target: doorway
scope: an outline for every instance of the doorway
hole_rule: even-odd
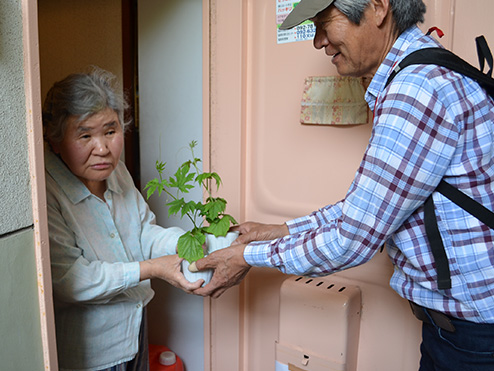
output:
[[[125,162],[138,188],[142,189],[148,180],[154,177],[154,163],[159,158],[167,162],[171,168],[181,159],[176,155],[191,140],[197,140],[201,145],[196,154],[202,154],[202,0],[171,1],[145,0],[89,0],[85,1],[45,0],[38,3],[38,14],[41,92],[42,100],[53,83],[74,72],[83,71],[90,65],[96,65],[115,74],[127,95],[131,108],[128,113],[134,122],[132,130],[126,134],[125,151]],[[203,298],[187,295],[163,282],[151,282],[156,294],[148,309],[150,342],[168,346],[180,356],[189,370],[200,371],[204,368]],[[163,199],[151,199],[149,203],[157,218],[157,223],[163,226],[181,226],[182,221],[168,218]]]

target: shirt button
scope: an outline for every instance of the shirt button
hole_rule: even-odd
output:
[[[137,304],[136,307],[136,308],[140,308],[141,306],[141,304]]]
[[[113,233],[111,233],[110,236],[111,238],[115,238],[115,234]]]

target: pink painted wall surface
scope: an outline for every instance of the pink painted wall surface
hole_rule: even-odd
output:
[[[39,302],[41,337],[44,365],[44,371],[58,370],[58,364],[56,350],[54,315],[52,299],[51,276],[51,269],[49,263],[48,224],[47,226],[45,180],[43,146],[43,138],[41,116],[40,76],[37,11],[37,2],[33,0],[22,0],[23,28],[24,68],[26,103],[26,122],[29,147],[29,153],[34,229],[34,247],[36,262],[36,272]]]
[[[229,201],[229,211],[241,221],[252,220],[270,223],[278,223],[307,213],[343,197],[359,164],[370,134],[371,126],[333,127],[304,126],[299,123],[300,103],[305,76],[337,75],[335,70],[323,52],[315,50],[310,41],[282,44],[276,44],[276,0],[213,0],[204,2],[205,100],[205,158],[213,169],[223,174],[224,195]],[[205,301],[206,344],[205,370],[224,371],[274,370],[275,346],[279,333],[279,304],[281,283],[289,277],[270,269],[252,269],[241,286],[232,289],[219,299]],[[365,265],[336,275],[337,279],[359,287],[362,294],[362,305],[357,365],[358,371],[412,371],[418,369],[420,334],[420,324],[411,313],[407,303],[387,285],[393,269],[384,252]],[[428,10],[423,30],[435,25],[447,33],[442,43],[477,66],[474,37],[483,32],[489,40],[494,40],[487,9],[494,9],[494,2],[487,0],[427,0]],[[321,341],[339,334],[311,333]]]

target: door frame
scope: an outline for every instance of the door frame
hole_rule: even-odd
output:
[[[44,158],[43,150],[44,146],[41,113],[41,93],[39,64],[38,24],[37,0],[22,0],[24,64],[27,134],[28,138],[32,204],[34,225],[34,245],[37,273],[39,306],[42,344],[45,370],[58,370],[53,302],[49,247],[45,183]]]

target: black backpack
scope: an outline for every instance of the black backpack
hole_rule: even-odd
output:
[[[407,66],[415,64],[433,64],[445,67],[475,80],[490,96],[494,99],[494,81],[492,77],[493,65],[493,58],[484,36],[480,36],[476,39],[480,70],[470,64],[447,49],[437,48],[428,48],[417,50],[406,57],[397,65],[388,79],[386,87],[400,71]],[[424,221],[427,235],[435,262],[438,278],[438,288],[442,290],[451,288],[450,272],[444,246],[438,229],[433,200],[431,195],[427,199],[424,205]],[[494,213],[477,202],[442,179],[435,190],[440,193],[494,230]],[[483,72],[486,60],[490,68],[487,74]]]

